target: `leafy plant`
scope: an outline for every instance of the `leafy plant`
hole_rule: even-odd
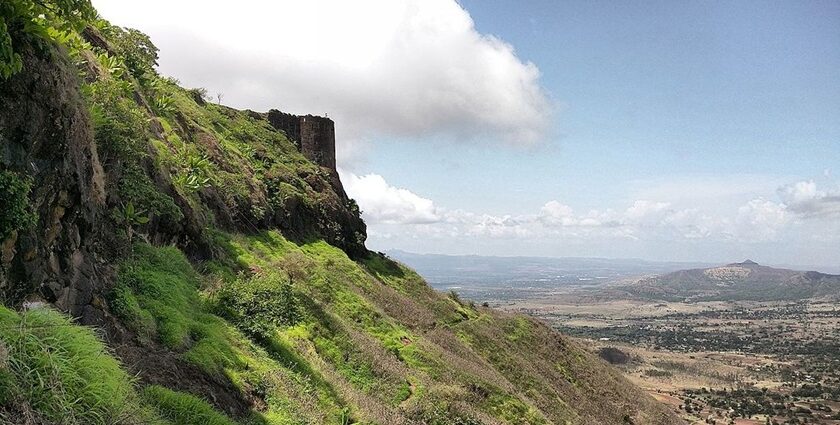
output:
[[[97,56],[98,61],[105,71],[107,73],[113,77],[118,78],[122,76],[124,70],[124,66],[118,58],[114,56],[110,56],[105,53],[103,53]]]
[[[149,74],[155,75],[153,67],[157,65],[158,53],[158,49],[151,41],[149,36],[135,29],[112,26],[107,28],[105,31],[120,56],[124,58],[126,66],[131,74],[137,78],[142,80],[147,78]]]
[[[183,173],[175,176],[173,180],[176,186],[181,188],[188,192],[195,192],[209,185],[210,179],[205,177],[203,178],[193,174],[183,174]]]
[[[89,0],[3,0],[0,4],[0,78],[5,79],[21,71],[23,66],[21,56],[14,48],[13,37],[30,36],[43,41],[53,41],[56,34],[73,30],[79,30],[89,21],[95,19],[96,13]],[[56,29],[60,31],[50,31],[50,28]]]
[[[83,91],[90,107],[94,129],[94,135],[104,162],[108,162],[116,159],[133,160],[145,154],[144,146],[146,141],[148,119],[146,115],[131,98],[130,87],[127,82],[115,79],[102,79],[92,84],[86,85]]]
[[[31,210],[28,197],[32,183],[31,179],[20,177],[17,173],[6,170],[0,170],[0,205],[3,205],[0,209],[0,241],[6,239],[11,233],[35,224],[37,218]]]
[[[174,181],[176,185],[188,192],[195,192],[210,185],[210,174],[211,164],[206,155],[200,155],[189,149],[188,145],[184,144],[178,152],[181,163],[181,170],[175,177]]]
[[[150,219],[144,210],[136,210],[132,202],[128,202],[122,209],[120,213],[121,223],[125,226],[129,244],[132,242],[133,235],[135,226],[139,226],[148,223]]]
[[[160,115],[169,115],[173,114],[175,110],[174,101],[172,97],[164,94],[156,97],[154,101],[154,108],[156,112]]]

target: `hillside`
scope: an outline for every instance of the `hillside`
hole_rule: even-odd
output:
[[[758,264],[750,260],[709,268],[684,270],[644,279],[621,289],[635,296],[652,299],[680,301],[688,299],[693,301],[730,300],[779,301],[784,300],[797,300],[816,297],[835,296],[840,293],[840,275],[825,274],[814,271],[799,271],[774,268]]]
[[[333,121],[318,117],[236,110],[210,101],[201,89],[187,89],[155,72],[157,49],[145,34],[109,25],[83,0],[47,1],[9,0],[0,5],[0,297],[0,423],[15,424],[511,424],[672,424],[680,421],[608,365],[534,319],[487,309],[433,290],[413,271],[364,247],[366,231],[355,202],[346,196],[335,169]]]

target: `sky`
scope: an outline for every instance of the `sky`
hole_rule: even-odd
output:
[[[422,0],[299,1],[93,0],[104,19],[148,33],[160,50],[159,71],[189,87],[205,87],[232,107],[327,115],[335,120],[339,171],[348,193],[358,201],[369,229],[368,248],[379,250],[398,249],[421,253],[632,258],[672,261],[732,262],[750,258],[761,263],[838,267],[840,257],[840,2],[744,1],[739,2]]]

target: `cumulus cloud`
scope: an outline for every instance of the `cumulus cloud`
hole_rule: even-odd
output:
[[[750,201],[739,208],[735,220],[734,234],[742,240],[751,241],[766,241],[775,239],[779,230],[789,222],[790,218],[785,205],[759,198]]]
[[[523,214],[491,214],[447,208],[419,194],[395,187],[378,175],[356,176],[346,172],[341,178],[349,182],[348,193],[358,198],[369,225],[369,242],[378,249],[399,248],[425,252],[478,253],[498,255],[555,255],[638,256],[687,260],[699,255],[724,261],[747,257],[777,258],[786,261],[796,257],[805,262],[818,258],[825,263],[836,262],[835,246],[840,242],[840,221],[829,215],[805,216],[800,208],[817,200],[827,203],[831,190],[823,190],[807,181],[787,185],[778,191],[778,199],[758,195],[728,198],[719,202],[697,202],[686,205],[684,194],[668,199],[639,199],[612,204],[616,207],[579,210],[561,200],[551,200]],[[772,194],[776,185],[770,183],[764,192]]]
[[[375,174],[360,176],[350,173],[342,173],[341,177],[348,195],[357,200],[363,212],[363,218],[373,224],[379,223],[394,224],[410,224],[433,223],[441,221],[441,217],[434,204],[431,200],[421,197],[406,189],[397,188],[388,184],[382,176]]]
[[[637,200],[625,212],[625,218],[631,223],[650,226],[662,223],[671,210],[671,204],[667,202],[654,202],[646,200]]]
[[[478,33],[469,14],[454,0],[366,0],[356,1],[320,0],[298,1],[250,0],[231,2],[196,0],[127,2],[122,0],[93,0],[102,15],[118,25],[135,27],[149,34],[160,49],[160,70],[190,85],[224,93],[224,100],[234,106],[262,110],[277,108],[296,113],[328,114],[336,120],[340,159],[348,155],[341,142],[382,135],[416,137],[444,134],[456,140],[480,136],[482,140],[494,138],[527,145],[539,141],[548,125],[551,107],[539,82],[540,72],[535,64],[519,59],[511,45],[493,36]]]
[[[801,181],[780,187],[778,193],[780,197],[790,210],[807,218],[820,218],[840,216],[840,190],[832,192],[817,189],[817,184],[812,180],[809,181]]]

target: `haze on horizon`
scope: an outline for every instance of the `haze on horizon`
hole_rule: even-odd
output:
[[[398,249],[422,253],[630,258],[726,263],[750,258],[765,264],[832,266],[840,264],[840,80],[840,3],[828,1],[772,3],[753,1],[722,3],[543,1],[366,0],[361,2],[244,0],[231,7],[227,2],[93,0],[102,16],[116,24],[137,28],[149,34],[160,50],[160,71],[194,87],[205,87],[233,107],[330,115],[335,120],[342,178],[349,194],[358,200],[369,227],[369,247],[377,250]]]

